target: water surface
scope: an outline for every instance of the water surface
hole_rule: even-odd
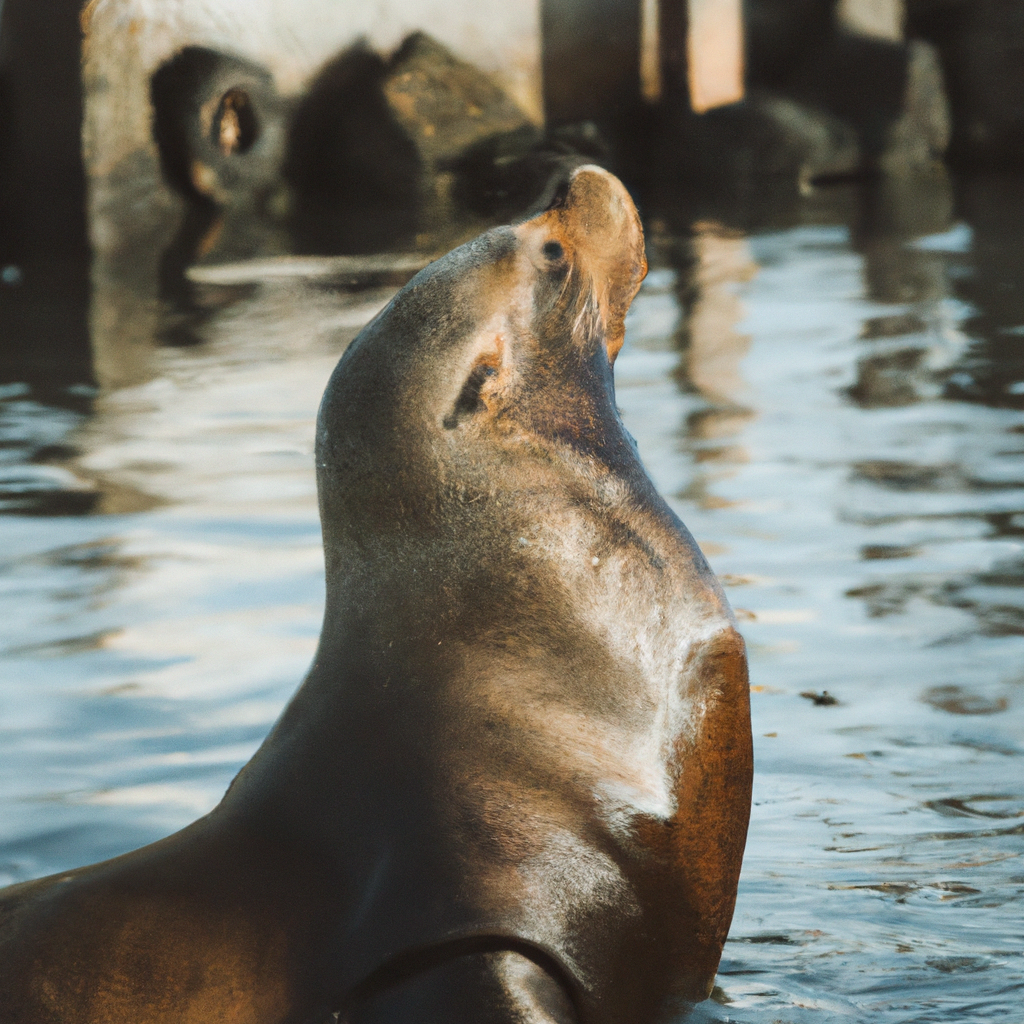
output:
[[[617,370],[619,406],[657,484],[693,532],[725,583],[750,647],[757,770],[750,837],[737,908],[714,999],[697,1010],[698,1019],[766,1024],[777,1021],[940,1022],[1020,1021],[1024,997],[1024,323],[1024,203],[1018,183],[991,180],[964,184],[953,207],[897,188],[853,186],[811,199],[772,230],[739,230],[723,222],[648,218],[651,272],[633,308]],[[314,417],[322,388],[343,347],[390,293],[279,277],[212,292],[189,348],[154,347],[131,384],[57,392],[12,383],[0,395],[0,883],[17,881],[113,855],[169,833],[210,808],[260,741],[307,668],[319,633],[324,581],[312,459]]]

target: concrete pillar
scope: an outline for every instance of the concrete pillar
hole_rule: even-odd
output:
[[[744,95],[745,53],[743,0],[656,0],[660,8],[658,15],[660,63],[660,93],[670,102],[677,104],[688,103],[695,112],[702,113],[715,107],[738,102]]]
[[[637,104],[640,86],[640,39],[641,11],[640,0],[541,0],[541,32],[543,43],[543,81],[546,119],[552,124],[614,116]]]
[[[687,55],[689,92],[692,109],[699,114],[719,106],[738,102],[744,96],[744,45],[742,0],[688,0],[688,30]]]

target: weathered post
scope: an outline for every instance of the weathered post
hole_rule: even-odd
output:
[[[644,0],[641,67],[643,96],[650,102],[665,100],[678,106],[689,106],[695,113],[703,113],[716,107],[737,102],[744,97],[745,57],[743,0]]]
[[[85,207],[85,180],[81,151],[81,121],[82,117],[80,0],[8,0],[0,5],[0,380],[23,379],[66,385],[90,379],[88,331],[89,255]]]
[[[742,7],[741,0],[688,0],[687,60],[689,93],[692,109],[697,113],[742,100],[744,93],[744,51]]]

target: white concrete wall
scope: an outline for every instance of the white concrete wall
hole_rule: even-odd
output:
[[[236,50],[265,63],[279,76],[283,91],[295,91],[314,68],[356,38],[364,36],[377,48],[392,50],[407,33],[419,29],[427,31],[465,59],[490,72],[529,110],[540,112],[540,26],[539,0],[491,0],[481,3],[468,0],[94,0],[87,7],[86,24],[127,31],[138,37],[146,64],[155,65],[180,45],[191,42]]]
[[[296,93],[326,60],[362,36],[382,51],[393,50],[410,31],[425,30],[459,55],[490,73],[538,123],[542,117],[540,0],[220,0],[91,0],[84,12],[87,102],[86,138],[89,155],[108,167],[142,142],[149,129],[148,76],[182,45],[199,44],[249,57],[269,67],[284,94]]]

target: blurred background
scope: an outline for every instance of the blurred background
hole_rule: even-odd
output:
[[[616,371],[619,406],[657,485],[695,535],[726,587],[750,647],[757,774],[753,818],[737,910],[714,996],[693,1019],[755,1023],[1019,1021],[1023,996],[1024,784],[1024,5],[1014,0],[449,0],[0,0],[0,884],[112,856],[176,830],[213,806],[304,675],[319,636],[324,577],[311,450],[317,401],[340,352],[419,266],[490,225],[529,215],[579,163],[600,162],[626,181],[644,217],[651,271],[632,309]]]

